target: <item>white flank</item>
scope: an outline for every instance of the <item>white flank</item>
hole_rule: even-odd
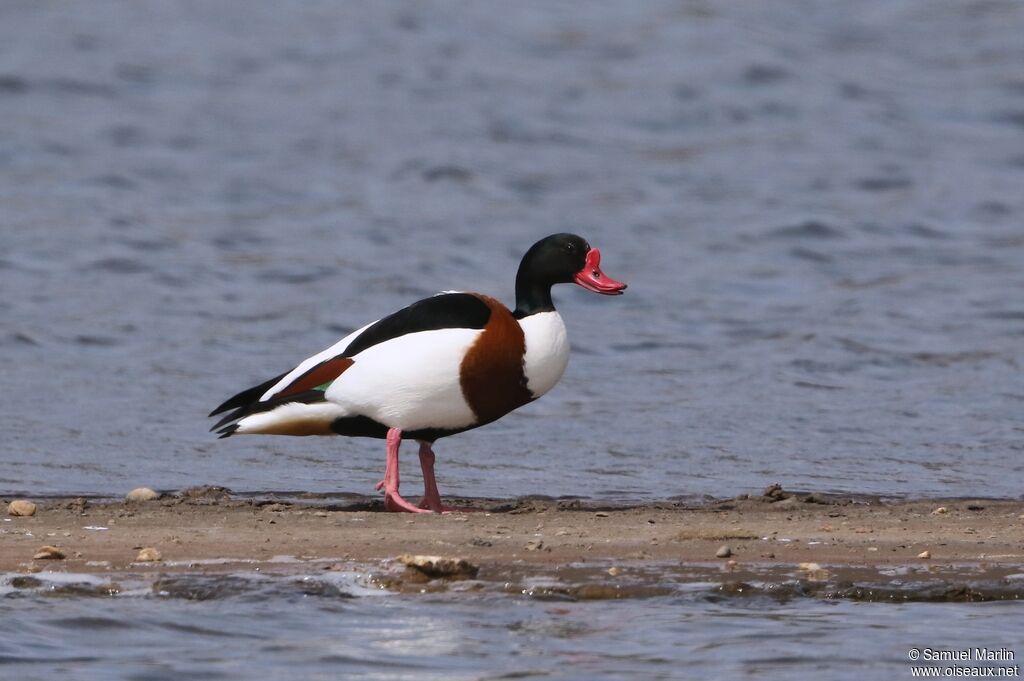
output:
[[[374,321],[351,333],[327,349],[305,360],[285,376],[266,392],[262,396],[259,401],[265,401],[282,390],[297,378],[316,365],[326,360],[342,354],[351,342],[376,321]]]
[[[353,357],[354,363],[326,390],[325,399],[341,407],[346,414],[366,416],[388,426],[410,431],[425,428],[462,428],[473,424],[476,418],[463,396],[460,381],[460,366],[466,353],[483,331],[475,329],[440,329],[407,334],[370,347]]]
[[[526,349],[524,361],[524,370],[527,380],[527,385],[534,397],[539,397],[549,391],[561,378],[567,366],[570,348],[564,323],[557,311],[535,313],[519,320],[524,333]]]
[[[300,403],[286,403],[270,411],[247,416],[239,421],[237,434],[274,434],[307,428],[312,431],[319,427],[327,429],[334,420],[347,414],[337,404],[325,403],[306,404]]]

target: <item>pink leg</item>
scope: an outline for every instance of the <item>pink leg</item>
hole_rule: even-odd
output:
[[[424,496],[419,504],[420,508],[426,508],[436,512],[463,512],[477,510],[465,508],[442,505],[434,473],[435,456],[429,443],[420,441],[419,455],[424,483]]]
[[[429,442],[420,442],[419,456],[423,478],[424,486],[424,494],[423,498],[419,504],[420,508],[426,508],[436,512],[441,512],[443,509],[438,491],[434,474],[434,467],[435,457]]]
[[[384,479],[377,484],[376,489],[384,489],[384,506],[389,511],[401,511],[417,513],[431,512],[412,505],[401,497],[399,493],[399,468],[398,455],[401,442],[402,432],[399,428],[392,428],[387,431],[386,441],[387,453]]]

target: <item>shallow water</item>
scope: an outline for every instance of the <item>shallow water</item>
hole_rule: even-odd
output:
[[[142,483],[162,490],[217,483],[241,492],[296,490],[367,493],[382,473],[383,447],[376,441],[254,438],[213,441],[204,414],[232,393],[282,372],[352,329],[439,289],[471,289],[510,299],[517,259],[532,241],[553,231],[576,230],[602,249],[606,272],[631,286],[623,298],[603,299],[577,289],[555,292],[574,345],[563,383],[542,400],[493,425],[437,444],[441,492],[482,498],[537,494],[637,500],[753,492],[776,480],[787,488],[871,494],[1018,497],[1024,488],[1021,361],[1024,336],[1024,4],[998,1],[726,2],[517,3],[515,9],[451,2],[47,3],[13,0],[0,5],[0,433],[0,493],[119,495]],[[720,603],[676,597],[560,605],[488,594],[344,599],[275,592],[212,602],[139,598],[5,598],[0,646],[17,679],[51,678],[54,666],[83,678],[249,678],[257,662],[267,678],[335,678],[341,669],[369,678],[741,678],[904,678],[909,644],[999,644],[1020,622],[1015,604]]]
[[[996,601],[966,607],[949,604],[886,604],[734,592],[721,596],[720,577],[665,586],[648,597],[636,592],[625,598],[573,598],[556,590],[574,582],[554,576],[511,585],[507,590],[469,585],[451,592],[399,596],[374,588],[370,573],[330,572],[317,575],[265,576],[253,573],[167,577],[154,582],[123,578],[111,589],[111,582],[86,575],[46,576],[35,587],[11,586],[12,577],[0,578],[0,597],[6,616],[0,622],[0,673],[27,681],[64,673],[77,680],[110,679],[244,678],[244,670],[260,669],[261,679],[353,678],[380,679],[489,679],[512,678],[597,679],[692,679],[748,677],[806,679],[904,678],[910,676],[910,648],[961,649],[976,646],[994,648],[1018,646],[1019,603]]]

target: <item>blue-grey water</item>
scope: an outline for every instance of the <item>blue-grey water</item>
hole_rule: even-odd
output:
[[[666,583],[661,594],[639,599],[586,600],[544,595],[542,585],[517,585],[500,594],[492,590],[399,596],[374,589],[365,572],[267,577],[253,573],[204,577],[168,577],[154,583],[128,579],[116,583],[81,575],[42,579],[36,588],[12,587],[10,577],[0,577],[0,674],[23,681],[41,681],[58,676],[79,681],[261,678],[270,681],[301,679],[514,679],[647,680],[773,678],[854,680],[911,678],[910,649],[960,650],[981,647],[1019,651],[1020,602],[946,603],[883,603],[750,595],[722,596],[717,581]],[[548,589],[565,582],[555,577],[542,581]],[[1016,663],[1012,660],[988,664],[1003,667]]]
[[[383,469],[380,441],[209,437],[205,414],[225,397],[285,370],[357,326],[440,289],[480,290],[510,302],[515,269],[526,246],[552,231],[576,230],[602,249],[606,272],[630,284],[627,296],[608,300],[568,286],[555,294],[574,345],[569,371],[552,394],[493,425],[437,444],[441,492],[466,496],[569,495],[638,501],[751,492],[777,481],[789,488],[866,494],[1019,497],[1024,491],[1024,4],[1008,0],[745,3],[708,0],[631,2],[51,2],[8,0],[0,12],[0,493],[119,495],[140,484],[165,489],[216,483],[240,492],[287,490],[369,492]],[[892,632],[927,624],[939,640],[961,629],[1003,631],[1008,606],[801,605],[765,613],[694,602],[587,604],[567,622],[546,617],[538,605],[480,600],[356,600],[334,607],[281,598],[222,606],[128,600],[103,618],[147,618],[129,631],[66,623],[36,599],[4,603],[7,655],[39,658],[39,641],[76,632],[66,655],[175,661],[202,638],[211,678],[245,678],[255,644],[261,666],[286,671],[301,658],[306,678],[331,678],[357,648],[391,661],[360,674],[420,678],[432,663],[454,677],[481,678],[485,659],[509,660],[539,645],[539,659],[508,667],[569,678],[671,677],[673,667],[704,678],[786,674],[788,678],[865,678],[864,661],[891,657]],[[174,625],[189,610],[232,623],[236,634],[209,640]],[[821,655],[854,637],[861,646],[825,663]],[[83,664],[99,679],[112,669],[96,661]],[[464,637],[477,662],[453,653]],[[63,609],[90,611],[96,604],[62,601]]]

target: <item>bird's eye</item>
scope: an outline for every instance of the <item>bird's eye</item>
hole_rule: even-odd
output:
[[[566,243],[565,248],[567,252],[571,253],[575,251],[575,244],[571,242],[567,242],[569,243]]]

